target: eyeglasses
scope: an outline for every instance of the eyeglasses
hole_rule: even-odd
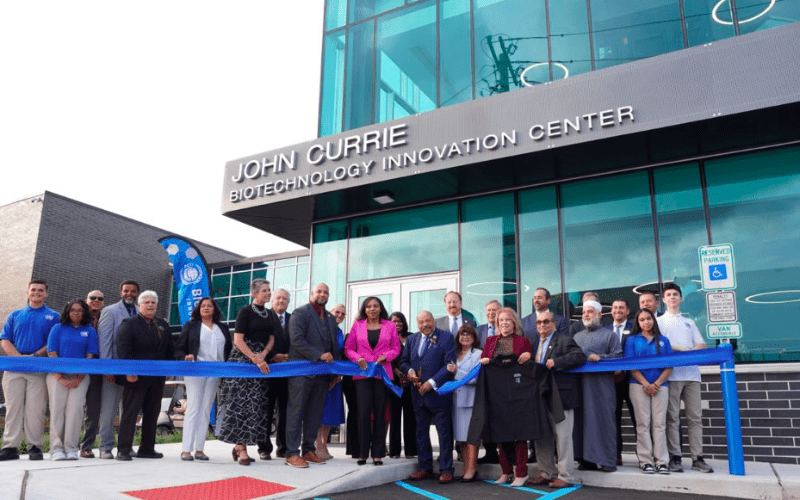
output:
[[[542,320],[537,320],[536,323],[538,326],[539,324],[544,325],[548,324],[553,321],[549,319],[546,319]]]
[[[465,332],[463,332],[459,334],[459,336],[468,337],[472,337],[473,335],[471,333]]]
[[[104,301],[104,297],[92,296],[91,296],[87,298],[91,301]]]

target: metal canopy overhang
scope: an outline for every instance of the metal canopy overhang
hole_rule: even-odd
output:
[[[364,186],[390,185],[394,182],[420,180],[442,182],[442,193],[446,195],[449,169],[480,164],[484,167],[534,157],[557,148],[573,148],[581,144],[637,134],[753,111],[800,102],[800,61],[795,52],[800,43],[800,22],[783,26],[540,85],[330,136],[228,162],[224,177],[222,214],[307,247],[316,203],[334,193],[344,198],[351,192],[365,194]],[[322,159],[329,144],[332,159]],[[341,156],[340,146],[349,153]],[[534,169],[536,162],[526,161]]]

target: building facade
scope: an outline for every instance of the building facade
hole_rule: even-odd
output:
[[[364,1],[330,0],[326,3],[318,139],[227,162],[223,193],[224,214],[311,248],[311,283],[326,282],[331,288],[331,302],[346,302],[351,313],[366,295],[380,295],[387,307],[413,317],[423,308],[442,316],[444,291],[460,290],[467,310],[484,323],[484,303],[494,298],[529,315],[535,288],[544,286],[554,295],[553,310],[577,321],[583,291],[598,291],[606,308],[617,298],[636,306],[641,291],[660,292],[665,282],[679,283],[684,292],[683,310],[707,336],[708,315],[698,252],[701,246],[730,243],[734,256],[736,318],[743,335],[733,341],[742,384],[740,396],[746,459],[798,463],[800,448],[800,335],[791,320],[800,302],[800,254],[792,250],[800,243],[800,60],[793,49],[800,44],[800,0],[618,2],[613,0],[492,0]],[[717,367],[704,368],[707,456],[725,457],[724,427]],[[707,337],[710,347],[721,340]]]

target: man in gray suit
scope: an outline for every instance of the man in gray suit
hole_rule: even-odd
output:
[[[117,333],[123,320],[138,314],[136,303],[139,293],[139,284],[131,280],[122,281],[120,289],[121,301],[103,309],[99,319],[97,331],[100,355],[100,359],[117,359]],[[101,459],[114,459],[112,451],[115,443],[114,422],[118,410],[124,387],[115,383],[115,374],[105,374],[102,387],[101,406],[99,424],[99,431],[101,438],[99,449]]]
[[[477,328],[477,325],[473,318],[467,317],[463,314],[462,307],[462,298],[459,292],[453,291],[448,291],[444,297],[444,299],[447,315],[436,319],[435,322],[435,327],[439,329],[450,333],[455,337],[459,328],[465,324],[472,326],[473,328]]]
[[[293,467],[304,468],[308,467],[309,463],[324,464],[325,460],[319,458],[315,452],[315,442],[321,421],[325,399],[332,377],[328,375],[320,376],[300,376],[290,378],[288,383],[289,397],[286,432],[287,457],[285,463]],[[322,361],[330,363],[339,357],[337,342],[337,328],[335,318],[325,308],[329,295],[329,287],[322,282],[312,290],[310,303],[295,309],[291,315],[289,325],[290,344],[289,361],[307,360],[313,362]]]

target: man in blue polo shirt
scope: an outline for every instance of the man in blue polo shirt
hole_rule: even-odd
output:
[[[18,451],[24,431],[30,460],[42,460],[44,421],[47,402],[46,373],[30,373],[6,371],[3,376],[2,386],[6,402],[6,416],[3,437],[3,448],[0,452],[0,461],[20,458]],[[44,302],[48,295],[48,287],[44,280],[31,280],[28,286],[27,296],[29,305],[10,314],[0,335],[0,345],[8,356],[18,356],[41,357],[46,356],[48,335],[51,329],[59,321],[59,313],[45,306]]]

